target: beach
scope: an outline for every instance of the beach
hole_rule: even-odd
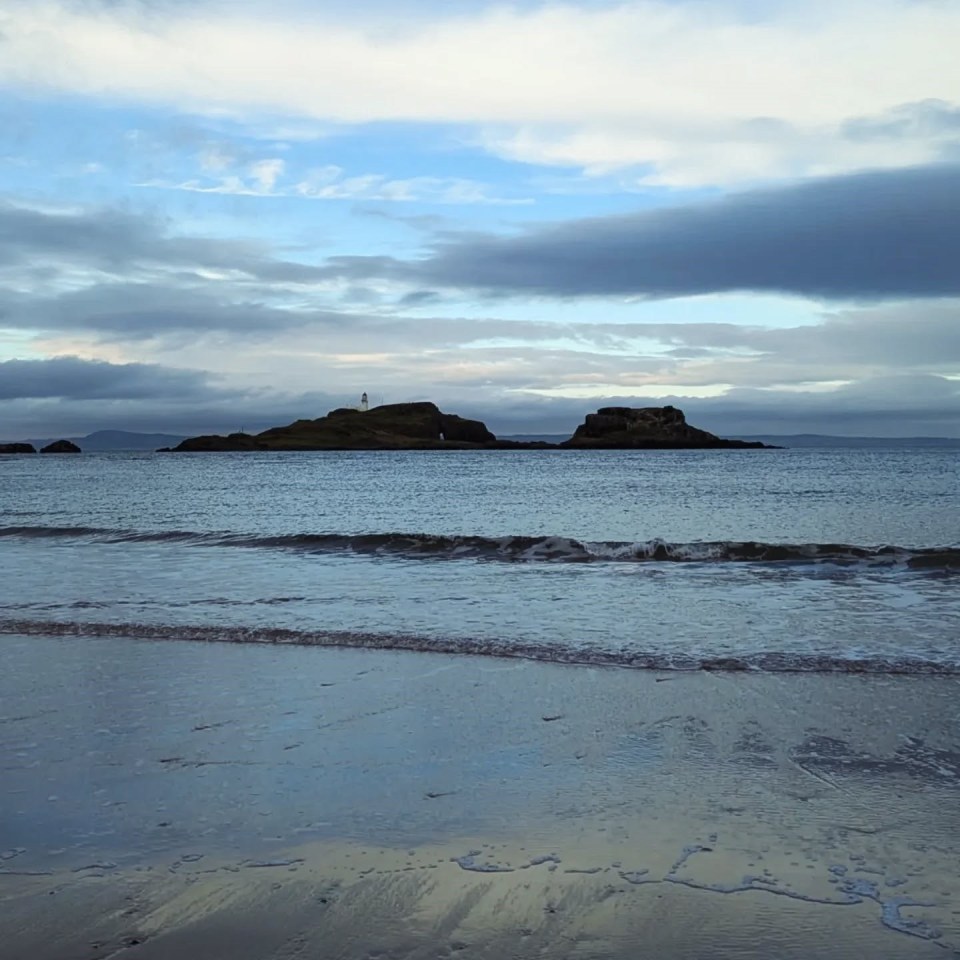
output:
[[[631,670],[419,653],[110,638],[0,636],[6,670],[0,679],[0,730],[5,784],[0,840],[1,957],[64,960],[80,957],[206,958],[383,957],[757,958],[932,957],[960,955],[958,680],[954,677]]]

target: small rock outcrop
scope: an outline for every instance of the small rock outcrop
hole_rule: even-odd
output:
[[[29,443],[4,443],[0,445],[0,454],[34,454],[37,452],[34,446]]]
[[[579,426],[571,439],[560,445],[566,448],[631,449],[763,448],[763,443],[724,439],[688,424],[682,411],[672,406],[642,408],[606,407],[586,416],[584,423]]]
[[[82,453],[81,448],[69,440],[62,439],[53,442],[41,448],[40,453],[45,454],[72,453]]]

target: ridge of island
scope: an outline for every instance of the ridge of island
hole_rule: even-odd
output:
[[[370,409],[338,408],[317,419],[300,419],[288,425],[271,428],[255,435],[239,432],[225,436],[207,435],[188,438],[173,448],[161,448],[161,452],[375,450],[574,449],[750,449],[771,448],[762,442],[724,439],[688,424],[682,411],[672,406],[639,408],[606,407],[588,415],[569,440],[558,443],[500,440],[481,422],[442,412],[434,403],[425,401],[382,405]]]

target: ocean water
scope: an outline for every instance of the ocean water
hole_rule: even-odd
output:
[[[0,632],[22,635],[84,635],[395,648],[586,663],[611,663],[634,668],[960,674],[960,478],[956,448],[884,447],[725,451],[538,451],[201,454],[94,454],[71,457],[0,457]]]

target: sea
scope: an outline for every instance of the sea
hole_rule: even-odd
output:
[[[744,450],[634,451],[407,451],[215,453],[205,454],[118,453],[0,457],[0,633],[21,636],[96,636],[151,640],[401,649],[661,670],[960,674],[960,448],[875,441],[867,446]]]

